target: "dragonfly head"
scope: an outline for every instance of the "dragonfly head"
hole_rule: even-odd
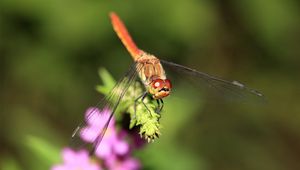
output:
[[[150,83],[149,92],[155,100],[156,99],[160,99],[165,97],[169,95],[172,87],[171,81],[168,79],[164,79],[166,80],[160,79],[159,78],[154,80]]]

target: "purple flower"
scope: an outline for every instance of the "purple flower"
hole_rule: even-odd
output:
[[[111,120],[104,136],[99,147],[95,149],[95,154],[100,158],[105,158],[103,159],[110,157],[115,154],[119,155],[123,155],[129,152],[129,146],[127,142],[123,140],[125,138],[118,135],[118,134],[115,127],[115,121],[114,116]],[[93,143],[97,137],[101,132],[103,128],[107,122],[111,113],[111,111],[107,109],[103,109],[101,112],[98,108],[89,108],[86,112],[85,116],[87,125],[86,127],[82,129],[80,134],[82,139],[86,141],[87,142]]]
[[[64,148],[62,152],[63,158],[64,163],[60,165],[56,165],[51,168],[51,170],[76,170],[80,169],[85,170],[101,170],[102,168],[98,165],[94,163],[89,159],[88,152],[84,150],[83,150],[76,152],[68,148]]]
[[[139,161],[138,160],[131,157],[129,157],[129,155],[122,157],[118,157],[115,155],[112,156],[105,161],[107,162],[105,162],[109,170],[136,170],[140,169],[141,166]]]

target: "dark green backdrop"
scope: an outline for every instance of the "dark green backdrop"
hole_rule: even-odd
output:
[[[181,101],[176,111],[169,111],[177,99],[166,99],[166,112],[162,115],[163,136],[154,143],[149,145],[143,150],[137,151],[137,155],[146,169],[192,169],[213,170],[222,169],[267,170],[300,169],[300,86],[299,72],[300,64],[300,23],[299,0],[253,0],[249,1],[217,0],[212,1],[204,0],[154,0],[150,1],[128,0],[88,0],[84,1],[38,0],[0,0],[0,7],[0,156],[0,165],[5,169],[32,169],[48,169],[59,157],[47,160],[39,153],[32,150],[32,136],[46,141],[59,150],[68,144],[73,129],[81,119],[86,108],[96,103],[99,96],[94,87],[101,82],[97,73],[98,68],[105,67],[115,78],[119,78],[130,66],[131,58],[113,31],[108,16],[109,11],[116,11],[125,22],[138,45],[143,49],[164,59],[169,60],[229,79],[236,79],[260,90],[267,96],[267,102],[259,105],[244,106],[234,103],[224,106],[221,101],[217,108],[212,100],[205,105],[193,102],[196,97],[190,92],[181,96],[189,100]]]

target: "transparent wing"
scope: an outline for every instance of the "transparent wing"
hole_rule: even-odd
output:
[[[181,75],[186,78],[191,80],[192,82],[196,82],[196,84],[202,85],[206,85],[206,87],[210,87],[211,88],[216,92],[226,98],[236,100],[236,99],[241,100],[247,100],[257,98],[260,100],[264,100],[263,94],[259,92],[258,91],[245,86],[245,85],[237,81],[232,81],[232,82],[221,79],[193,69],[187,67],[171,62],[161,60],[161,62],[164,67],[165,68],[170,69]]]
[[[78,147],[77,141],[78,142],[79,141],[80,145],[79,147],[83,147],[83,145],[85,145],[91,142],[84,142],[84,140],[82,140],[82,135],[84,135],[82,131],[87,125],[87,122],[91,122],[95,121],[92,119],[99,119],[99,115],[95,115],[98,114],[104,114],[104,113],[109,116],[100,115],[100,118],[105,120],[101,120],[101,122],[105,122],[102,128],[96,130],[99,132],[97,136],[93,139],[93,147],[91,151],[91,155],[99,145],[101,142],[103,138],[111,120],[115,112],[123,97],[132,83],[134,82],[142,66],[135,63],[130,67],[130,68],[126,74],[120,79],[114,87],[109,93],[109,94],[97,103],[93,109],[89,110],[86,116],[85,117],[85,121],[80,124],[79,125],[74,131],[72,135],[72,143]],[[102,112],[100,111],[105,111],[106,112]]]

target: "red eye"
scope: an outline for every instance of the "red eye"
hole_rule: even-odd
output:
[[[172,85],[170,80],[168,79],[166,79],[165,82],[165,86],[167,86],[170,90],[172,87]]]
[[[163,88],[164,84],[164,81],[161,79],[157,79],[153,81],[152,84],[153,88]]]

